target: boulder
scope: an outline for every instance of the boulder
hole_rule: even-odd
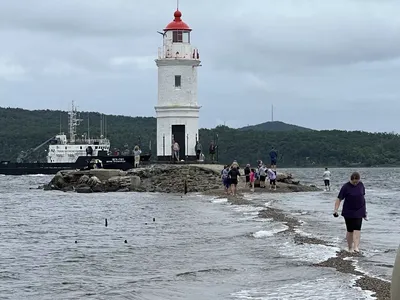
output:
[[[61,172],[57,172],[56,174],[50,183],[51,185],[57,189],[61,189],[66,186],[66,183],[63,176]]]
[[[104,190],[104,188],[102,184],[96,184],[98,185],[91,186],[92,191],[95,192],[103,192]]]
[[[102,182],[103,182],[113,177],[124,176],[128,175],[127,174],[125,171],[113,169],[91,169],[93,170],[83,171],[84,172],[88,172],[88,174],[90,177],[95,176]]]
[[[97,177],[95,176],[93,176],[89,178],[88,179],[86,183],[91,187],[95,187],[94,186],[100,185],[102,184],[101,180]],[[88,175],[83,175],[86,176]]]
[[[141,184],[141,180],[139,176],[133,175],[131,175],[130,178],[130,190],[135,191],[139,188]]]
[[[90,178],[89,176],[85,174],[86,175],[83,175],[79,178],[78,183],[79,184],[87,184],[90,179]]]
[[[83,184],[82,184],[75,187],[75,191],[78,193],[91,193],[93,192],[90,186]]]

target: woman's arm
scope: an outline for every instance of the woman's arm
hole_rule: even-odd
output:
[[[334,211],[336,213],[337,213],[340,206],[341,201],[338,197],[335,202]]]

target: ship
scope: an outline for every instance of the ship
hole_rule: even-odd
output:
[[[102,119],[100,138],[90,138],[88,133],[77,139],[77,128],[82,120],[79,116],[77,109],[72,101],[71,109],[68,113],[68,118],[69,140],[66,134],[61,132],[42,143],[38,146],[25,152],[21,152],[15,162],[7,160],[0,161],[0,174],[11,175],[55,174],[60,171],[65,170],[81,170],[94,168],[115,169],[119,169],[125,171],[135,167],[135,156],[128,149],[127,145],[122,153],[115,149],[112,153],[110,149],[110,140],[106,138],[102,128],[105,128],[105,123]],[[48,144],[46,159],[44,162],[39,160],[31,161],[30,158],[34,153]],[[151,153],[140,153],[140,164],[149,162],[151,157]]]

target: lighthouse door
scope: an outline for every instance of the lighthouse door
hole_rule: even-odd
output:
[[[185,125],[172,125],[172,134],[174,138],[175,141],[179,144],[180,148],[180,154],[179,152],[180,159],[185,159],[186,154],[185,149],[186,149],[185,140]]]

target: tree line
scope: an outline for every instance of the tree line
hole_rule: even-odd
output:
[[[268,161],[268,153],[273,146],[277,149],[280,167],[363,166],[400,166],[400,136],[392,133],[372,133],[357,131],[324,130],[320,131],[312,130],[306,131],[292,130],[284,131],[232,129],[223,125],[212,129],[200,129],[199,138],[206,151],[211,141],[217,142],[218,148],[218,158],[221,163],[229,163],[235,159],[242,164],[249,163],[254,164],[258,159]],[[42,110],[31,111],[11,108],[0,108],[0,160],[15,160],[21,151],[25,151],[35,147],[61,131],[68,132],[67,123],[68,113],[60,111]],[[111,147],[122,149],[127,145],[131,149],[138,143],[144,152],[150,152],[156,157],[156,119],[151,117],[132,117],[107,115],[107,136],[111,142]],[[90,128],[90,135],[94,137],[100,135],[101,114],[93,112],[88,113],[84,112],[80,114],[83,121],[78,130],[78,135],[87,134],[87,123]],[[47,147],[42,148],[37,155],[44,157]],[[207,158],[208,151],[204,152]]]

